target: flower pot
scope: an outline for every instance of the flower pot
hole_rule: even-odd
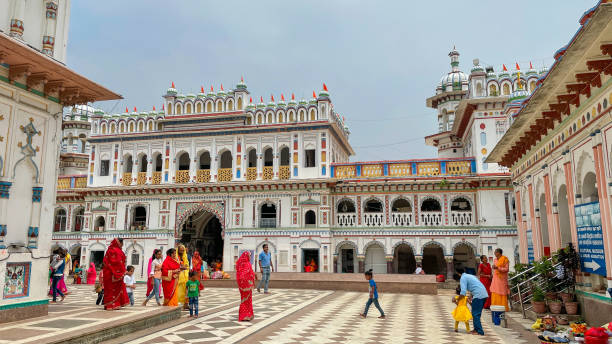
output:
[[[549,301],[548,305],[551,312],[551,313],[556,314],[560,314],[561,312],[562,306],[563,304],[559,301]]]
[[[573,302],[569,301],[564,303],[567,315],[576,315],[578,312],[578,302]]]
[[[546,303],[543,301],[532,301],[533,308],[534,312],[538,313],[539,314],[546,313]]]
[[[564,303],[565,303],[569,302],[573,300],[573,294],[569,293],[561,292],[559,295]]]
[[[546,292],[546,299],[549,300],[554,300],[558,299],[558,294],[555,292]]]

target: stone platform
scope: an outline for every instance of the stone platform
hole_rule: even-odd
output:
[[[300,289],[323,290],[368,292],[368,285],[363,273],[303,273],[281,272],[273,272],[271,274],[269,287],[276,289]],[[436,281],[435,275],[386,274],[375,274],[374,278],[380,291],[391,293],[404,293],[436,295],[438,287]],[[205,280],[205,287],[222,288],[236,288],[235,273],[230,273],[230,279],[220,280]],[[262,275],[258,273],[258,279]]]

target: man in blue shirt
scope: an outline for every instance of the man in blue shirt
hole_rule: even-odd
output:
[[[268,295],[268,286],[270,277],[270,273],[273,268],[271,261],[271,255],[268,249],[268,245],[264,243],[263,247],[263,251],[259,255],[259,266],[262,273],[262,277],[257,287],[257,290],[259,293],[263,282],[264,286],[264,293]]]
[[[457,267],[456,272],[460,277],[460,284],[461,290],[459,298],[464,298],[468,290],[472,296],[472,313],[474,329],[471,334],[485,335],[480,320],[483,308],[488,296],[487,290],[477,277],[473,275],[465,273],[464,269]]]

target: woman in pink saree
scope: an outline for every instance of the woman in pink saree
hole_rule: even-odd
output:
[[[92,262],[91,261],[89,269],[87,271],[87,284],[91,284],[91,285],[95,284],[96,279],[97,275],[95,264]]]
[[[254,281],[256,277],[251,264],[250,251],[244,251],[236,263],[236,274],[237,282],[241,297],[241,301],[239,309],[239,321],[250,321],[254,318],[252,300],[252,293],[254,286]]]

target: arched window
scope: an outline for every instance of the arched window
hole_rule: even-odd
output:
[[[94,231],[104,231],[105,229],[105,220],[103,216],[98,216],[95,221],[94,224]]]
[[[129,125],[129,132],[133,132],[135,131],[135,127],[134,122],[130,122]]]
[[[482,91],[483,93],[483,88],[481,83],[477,83],[476,88],[476,93],[478,97],[483,96]]]
[[[113,121],[113,123],[111,123],[110,128],[110,133],[113,134],[116,132],[116,125]]]
[[[239,97],[238,100],[238,110],[242,110],[243,108],[243,102],[242,97]]]
[[[185,113],[188,114],[192,113],[192,107],[191,103],[187,103],[185,106]]]
[[[412,211],[410,203],[405,199],[401,198],[399,198],[394,201],[392,205],[392,212],[407,213]]]
[[[256,150],[257,149],[253,148],[249,150],[247,156],[247,162],[248,166],[247,167],[253,168],[257,166],[257,157]]]
[[[200,154],[199,163],[199,169],[202,170],[209,170],[210,168],[211,162],[210,153],[207,151],[204,152]]]
[[[510,87],[509,83],[504,83],[503,86],[503,95],[510,95]]]
[[[273,166],[273,152],[272,148],[267,148],[264,152],[264,166]]]
[[[158,131],[162,131],[163,127],[162,123],[158,123],[157,125],[157,129]]]
[[[536,82],[533,80],[532,79],[529,83],[529,92],[533,92],[535,90],[536,86]]]
[[[301,109],[298,114],[299,114],[299,121],[301,122],[305,121],[305,110]]]
[[[288,121],[291,122],[295,122],[296,116],[295,117],[295,112],[293,111],[289,111],[288,114],[288,118],[289,116]]]
[[[340,213],[355,213],[356,211],[355,205],[351,200],[345,199],[340,202],[337,207],[337,212]]]
[[[263,122],[263,114],[257,114],[257,124],[262,124]]]
[[[364,208],[364,212],[369,213],[378,213],[383,212],[383,205],[379,200],[375,199],[371,199],[366,202]]]
[[[233,111],[234,109],[234,103],[232,99],[229,99],[227,103],[227,111]]]
[[[124,170],[123,172],[131,173],[132,172],[133,164],[132,156],[128,154],[129,155],[124,156]]]
[[[139,122],[138,125],[138,130],[139,132],[143,132],[144,130],[144,122]]]
[[[267,114],[267,119],[266,123],[271,124],[269,123],[273,123],[273,115],[271,112]]]
[[[197,102],[199,103],[196,103],[196,113],[202,113],[203,108],[203,104],[201,102]]]
[[[424,212],[437,212],[441,211],[441,207],[439,202],[437,199],[429,198],[422,203],[421,207],[421,211]]]
[[[183,152],[179,157],[177,167],[178,170],[189,170],[190,168],[190,161],[189,154],[185,152]]]
[[[252,116],[248,115],[250,116],[247,116],[246,123],[248,125],[252,125],[253,119],[252,121]]]
[[[316,116],[315,111],[316,110],[312,109],[310,111],[310,121],[314,121],[316,120]]]
[[[280,165],[282,166],[286,166],[290,165],[290,155],[289,148],[287,147],[282,147],[280,153]]]
[[[142,172],[147,172],[148,163],[147,156],[148,155],[144,154],[140,157],[139,166],[139,171]]]
[[[276,228],[276,206],[271,203],[266,203],[261,206],[260,219],[260,223],[259,228]]]
[[[495,84],[491,84],[489,87],[489,96],[496,96],[498,95],[497,86]]]
[[[212,101],[211,101],[206,104],[206,112],[209,113],[213,112],[213,105]]]
[[[218,100],[216,104],[216,112],[223,112],[223,102],[222,100]]]
[[[107,130],[107,126],[106,123],[102,123],[104,124],[101,124],[101,132],[102,134],[106,134]]]
[[[153,121],[149,121],[148,124],[148,131],[153,131],[154,126],[153,125]]]
[[[316,226],[316,215],[314,211],[312,210],[308,210],[305,214],[305,225],[311,227]]]
[[[221,154],[221,157],[220,162],[221,160],[220,168],[224,169],[227,168],[232,168],[232,155],[230,151],[226,151]]]
[[[471,206],[468,200],[462,197],[458,197],[453,200],[451,204],[451,211],[471,211]]]
[[[172,110],[172,103],[168,103],[167,106],[167,114],[169,114],[169,115],[173,113]]]
[[[181,115],[182,113],[182,105],[180,104],[176,104],[176,115]]]
[[[283,113],[279,112],[277,115],[277,122],[280,123],[284,123],[284,117]]]
[[[78,232],[83,228],[84,218],[84,208],[82,207],[78,207],[75,212],[75,216],[73,224],[73,231]]]
[[[146,226],[147,220],[147,211],[145,207],[140,205],[139,206],[135,206],[133,209],[133,214],[132,229],[142,229]]]
[[[161,153],[157,153],[156,152],[154,162],[155,160],[154,171],[157,172],[161,172],[162,170],[162,155]]]
[[[62,208],[60,208],[56,210],[55,217],[54,228],[54,232],[62,232],[66,231],[67,218],[66,217],[66,210]]]
[[[124,133],[125,131],[125,129],[126,127],[124,122],[121,122],[119,125],[119,131],[120,133]]]

